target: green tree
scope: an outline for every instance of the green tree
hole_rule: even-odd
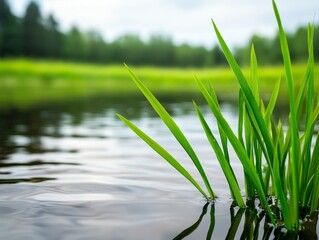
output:
[[[239,64],[243,66],[246,65],[246,67],[249,63],[250,59],[250,52],[251,46],[246,46],[242,47],[237,47],[234,51],[234,55]]]
[[[23,54],[22,53],[21,29],[21,25],[20,25],[18,20],[12,13],[8,4],[6,0],[0,0],[0,56],[11,56]]]
[[[250,54],[252,43],[254,46],[255,50],[259,64],[263,65],[270,64],[276,64],[282,62],[282,58],[280,45],[279,40],[279,35],[277,34],[273,39],[257,35],[253,35],[247,45],[244,46],[236,49],[234,55],[241,65],[249,65],[250,59]]]
[[[258,59],[258,63],[262,65],[271,64],[271,59],[270,52],[272,51],[271,46],[271,40],[268,38],[257,35],[253,35],[250,41],[249,46],[254,45],[254,48]],[[250,54],[250,48],[248,52],[247,51],[248,57]]]
[[[88,61],[95,62],[106,62],[107,60],[106,44],[102,37],[98,32],[94,31],[89,31],[85,36],[87,48],[86,51],[86,58]]]
[[[85,58],[85,53],[86,49],[85,40],[83,36],[77,27],[73,26],[69,32],[65,35],[64,44],[64,57],[67,59],[79,61],[83,61]]]
[[[271,60],[271,64],[278,64],[283,62],[283,58],[282,57],[280,43],[279,34],[277,33],[275,37],[272,41],[271,46],[271,51],[269,52]]]
[[[193,56],[192,48],[190,45],[186,44],[182,44],[182,45],[175,47],[175,59],[176,57],[175,63],[176,65],[184,67],[192,66],[193,58],[192,54]]]
[[[308,56],[307,36],[307,28],[303,27],[299,27],[295,33],[288,36],[288,41],[291,51],[290,49],[290,54],[292,61],[300,61],[304,62],[307,60]]]
[[[59,27],[58,23],[52,14],[51,13],[47,19],[46,18],[45,25],[45,46],[44,44],[45,56],[46,56],[50,58],[58,58],[62,56],[63,40],[63,36],[61,32],[59,31]]]
[[[221,50],[217,46],[210,50],[200,46],[192,46],[188,44],[175,45],[169,37],[157,35],[152,37],[146,42],[141,40],[138,35],[128,34],[120,37],[113,42],[107,43],[97,31],[90,31],[84,34],[76,27],[72,27],[70,31],[66,33],[60,32],[58,22],[51,13],[48,17],[42,18],[39,6],[36,4],[35,0],[31,1],[27,7],[23,18],[18,18],[12,14],[8,0],[0,0],[0,57],[13,56],[20,56],[75,60],[92,62],[115,63],[121,63],[125,62],[129,64],[144,65],[173,66],[189,67],[218,66],[227,64],[226,60]],[[250,52],[251,44],[254,44],[258,59],[260,64],[277,64],[282,62],[282,58],[278,34],[273,38],[265,37],[258,35],[254,35],[246,45],[235,49],[234,54],[236,58],[241,65],[245,65],[249,64]],[[292,61],[299,61],[304,62],[308,58],[307,47],[307,40],[306,27],[300,27],[295,32],[288,35],[288,40],[290,47],[290,53]],[[315,26],[314,45],[314,50],[315,60],[319,61],[319,25]]]
[[[206,65],[207,65],[207,58],[209,54],[207,50],[203,47],[194,47],[187,44],[183,44],[175,47],[175,60],[176,58],[175,64],[179,66],[186,67],[192,66],[195,67],[200,67]]]
[[[215,46],[211,51],[210,57],[210,61],[213,66],[218,66],[227,65],[227,61],[222,51],[219,46]]]
[[[175,61],[175,47],[173,43],[171,38],[163,36],[155,35],[150,38],[150,39],[147,45],[148,51],[148,55],[147,53],[148,59],[148,63],[152,65],[165,66],[170,66],[174,65]]]
[[[45,44],[43,40],[44,36],[44,27],[42,21],[40,10],[38,6],[35,2],[31,2],[27,7],[25,15],[23,19],[23,31],[24,49],[26,56],[39,56],[43,55],[44,51],[44,44]]]
[[[191,65],[195,67],[203,67],[203,66],[207,65],[207,61],[209,54],[209,53],[205,47],[199,46],[195,46],[197,47],[192,47],[192,61]]]
[[[146,59],[148,55],[146,51],[145,44],[137,35],[132,34],[128,34],[120,37],[116,39],[113,43],[109,45],[111,49],[111,51],[110,55],[112,60],[117,63],[121,63],[125,62],[129,64],[138,64],[136,65],[146,64]]]

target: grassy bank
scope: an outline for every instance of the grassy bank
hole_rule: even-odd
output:
[[[18,107],[23,108],[32,106],[41,103],[56,101],[67,101],[65,100],[100,94],[120,96],[139,94],[130,79],[125,67],[120,65],[112,66],[95,65],[74,63],[49,61],[41,61],[20,59],[0,60],[0,108]],[[211,80],[214,84],[217,94],[222,98],[236,98],[238,86],[231,71],[227,68],[192,69],[147,67],[137,67],[131,66],[134,70],[153,92],[172,94],[177,92],[192,93],[199,93],[194,80],[193,75],[194,74],[205,82]],[[261,83],[262,94],[267,98],[277,79],[283,72],[282,67],[262,67],[259,72]],[[305,66],[301,64],[294,67],[294,74],[297,84],[301,81],[305,70]],[[318,67],[316,67],[316,89],[319,90],[319,84]],[[284,99],[286,95],[286,86],[282,85],[282,92],[280,96]],[[249,69],[244,69],[244,74],[248,75]]]

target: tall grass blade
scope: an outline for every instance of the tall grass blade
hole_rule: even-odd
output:
[[[245,106],[243,94],[242,90],[240,88],[239,92],[239,96],[238,107],[239,108],[238,113],[238,137],[243,146],[245,147],[244,136],[244,112]]]
[[[194,106],[203,128],[210,143],[214,151],[226,178],[231,190],[234,197],[237,203],[241,208],[245,207],[245,204],[240,192],[240,191],[236,178],[234,174],[231,166],[227,160],[226,159],[217,141],[207,123],[198,107],[194,101]]]
[[[276,142],[275,149],[274,161],[273,174],[273,183],[276,195],[277,195],[280,201],[281,209],[281,210],[287,229],[292,229],[292,222],[290,221],[294,220],[290,218],[290,213],[287,196],[283,186],[282,185],[282,180],[280,170],[280,162],[278,154],[280,146],[279,145],[279,137]],[[281,132],[281,129],[279,129],[279,132]],[[281,125],[278,127],[281,128]]]
[[[300,152],[298,140],[299,139],[299,135],[297,123],[297,117],[295,103],[293,81],[293,77],[292,73],[290,56],[289,51],[286,35],[282,26],[281,20],[275,1],[273,0],[273,6],[278,25],[281,48],[284,64],[287,82],[288,82],[289,97],[290,113],[290,118],[291,140],[290,165],[289,169],[291,170],[291,185],[290,202],[289,206],[291,207],[291,220],[293,223],[295,229],[299,229],[299,167],[299,152]]]
[[[284,129],[280,120],[276,123],[273,114],[280,90],[281,76],[275,85],[266,108],[260,96],[259,85],[258,64],[254,46],[252,45],[250,56],[250,78],[246,78],[219,31],[216,24],[212,21],[215,32],[222,50],[240,86],[239,95],[239,106],[237,137],[226,120],[220,108],[216,94],[212,86],[209,92],[205,86],[195,75],[196,82],[217,121],[220,138],[220,143],[216,138],[199,108],[194,101],[194,106],[202,127],[228,182],[233,198],[242,209],[246,205],[241,195],[240,188],[233,170],[229,153],[228,144],[229,143],[243,166],[246,186],[246,197],[254,199],[256,195],[265,209],[272,223],[276,223],[266,197],[269,193],[276,201],[275,205],[280,208],[280,214],[277,214],[278,222],[283,218],[287,231],[298,231],[300,223],[300,208],[310,209],[310,214],[318,208],[319,198],[319,132],[313,144],[319,112],[319,98],[315,100],[315,90],[314,25],[308,25],[308,60],[304,78],[300,86],[299,91],[295,93],[291,61],[288,43],[275,0],[271,0],[278,26],[280,44],[284,65],[284,71],[288,87],[289,105],[290,110],[288,130]],[[121,120],[125,123],[141,138],[187,179],[208,199],[216,197],[211,187],[204,170],[195,152],[187,139],[170,115],[155,97],[130,69],[126,66],[133,80],[196,166],[209,193],[207,194],[181,164],[161,146],[131,122],[118,114]],[[253,237],[250,222],[245,228],[242,237]],[[239,220],[232,225],[237,228],[243,213],[240,208],[237,214]],[[230,229],[229,236],[233,236],[236,232]],[[254,222],[254,218],[246,220]],[[213,233],[209,230],[208,237]],[[203,208],[206,214],[207,209]]]
[[[259,79],[258,68],[258,64],[255,51],[254,45],[253,44],[251,48],[250,61],[250,69],[251,75],[250,79],[251,83],[251,87],[253,95],[254,96],[257,103],[259,105],[260,98],[259,89]]]
[[[301,167],[302,167],[302,171],[303,175],[301,185],[301,194],[305,191],[305,195],[303,198],[302,205],[305,206],[305,199],[310,199],[304,187],[309,184],[306,183],[309,182],[309,178],[314,175],[313,170],[310,168],[311,164],[311,146],[314,133],[315,122],[311,119],[313,113],[317,110],[314,110],[314,59],[313,44],[314,30],[314,26],[308,25],[308,53],[309,55],[307,67],[306,76],[308,84],[307,86],[306,111],[306,117],[305,121],[306,121],[305,127],[306,131],[305,136],[305,141],[303,147],[302,157],[303,159]]]
[[[198,189],[200,193],[202,193],[205,198],[207,199],[209,198],[205,192],[204,192],[200,186],[188,172],[177,160],[162,147],[156,142],[141,130],[135,125],[124,117],[118,114],[116,115],[130,128],[143,140],[154,150],[162,157],[172,166],[188,180],[194,185],[194,187]]]
[[[217,122],[219,133],[221,141],[224,154],[227,161],[229,162],[228,142],[227,137],[224,132],[219,123]],[[209,92],[213,100],[218,108],[220,109],[220,108],[216,94],[212,85],[211,82],[209,82],[210,90]],[[197,80],[198,80],[197,76],[194,75],[196,81]]]
[[[230,163],[228,147],[228,141],[227,136],[224,132],[224,131],[218,122],[217,122],[220,138],[222,145],[223,153],[227,162]],[[207,82],[209,83],[209,93],[212,99],[219,110],[220,110],[220,108],[216,94],[214,90],[214,88],[211,82]],[[234,193],[232,192],[232,188],[230,188],[231,194],[233,199],[235,199]],[[194,75],[194,79],[197,81],[199,81],[199,80],[196,75]],[[231,170],[233,175],[235,176],[235,175],[232,168],[229,169]],[[238,185],[237,179],[235,178],[237,185]]]
[[[240,104],[241,104],[239,112],[243,112],[239,114],[239,123],[240,121],[241,116],[242,117],[244,132],[245,141],[244,143],[243,137],[239,136],[239,139],[246,150],[247,155],[253,165],[255,164],[253,158],[253,146],[252,142],[254,138],[252,130],[254,130],[253,129],[250,123],[249,113],[247,112],[247,108],[244,99],[244,95],[241,89],[240,88],[239,100]],[[252,180],[251,179],[248,173],[244,172],[245,180],[245,185],[247,198],[252,199],[256,198],[255,197],[255,193],[256,191],[254,185],[250,184]]]
[[[264,112],[264,108],[259,92],[259,83],[258,64],[254,46],[253,44],[251,48],[250,59],[250,79],[251,83],[250,83],[253,94],[255,98],[256,102],[261,110],[261,112]],[[258,139],[258,138],[254,133],[254,129],[252,125],[251,119],[253,118],[249,117],[249,113],[247,111],[247,121],[249,121],[250,125],[247,122],[245,129],[247,129],[247,134],[251,139],[252,143],[251,147],[254,153],[255,157],[255,164],[257,172],[261,181],[262,181],[263,177],[262,166],[262,149],[259,144]],[[264,191],[267,192],[267,190],[265,187],[265,183],[264,185]],[[261,136],[261,133],[258,134]]]
[[[238,139],[235,135],[212,98],[205,87],[201,81],[197,80],[198,85],[200,90],[205,98],[213,113],[216,119],[219,123],[223,130],[227,136],[229,141],[232,145],[237,155],[243,166],[245,171],[250,175],[252,182],[255,186],[256,190],[257,191],[261,201],[267,211],[272,222],[275,223],[275,221],[273,217],[266,198],[265,194],[263,190],[262,184],[259,179],[258,175],[246,152],[244,148]]]
[[[195,152],[188,141],[185,136],[177,125],[169,114],[165,109],[155,97],[148,89],[136,76],[130,69],[130,68],[125,65],[130,73],[132,79],[147,99],[157,113],[184,149],[187,153],[193,162],[201,176],[210,195],[213,199],[216,198],[216,194],[213,191],[211,187],[205,172]]]
[[[265,114],[265,118],[268,119],[269,122],[272,115],[275,105],[276,104],[279,92],[281,83],[281,78],[279,78],[276,83],[271,96],[268,104],[266,110]]]
[[[214,21],[212,21],[215,31],[217,37],[219,41],[220,45],[229,64],[234,73],[241,88],[244,93],[245,97],[245,101],[247,105],[249,105],[252,111],[254,119],[255,118],[256,118],[256,122],[258,127],[259,128],[263,138],[263,140],[265,144],[267,149],[267,153],[269,156],[273,156],[273,146],[270,137],[268,133],[267,128],[262,115],[259,109],[259,107],[247,82],[247,81],[242,72],[240,68],[232,54],[223,38],[220,33]],[[270,161],[269,165],[271,166],[272,164]]]
[[[316,107],[310,115],[311,115],[308,119],[307,124],[306,131],[303,136],[305,140],[304,140],[302,156],[302,163],[300,167],[302,171],[302,178],[300,193],[301,191],[301,197],[302,203],[301,201],[302,206],[307,206],[307,202],[309,198],[306,189],[313,176],[315,173],[313,168],[309,168],[311,167],[311,149],[312,139],[314,135],[314,129],[317,118],[318,120],[319,110],[319,106],[317,105]]]
[[[314,182],[312,192],[311,200],[310,207],[311,205],[310,214],[318,209],[319,195],[319,170],[317,167],[317,170],[314,176]]]

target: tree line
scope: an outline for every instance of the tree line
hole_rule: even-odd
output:
[[[59,23],[51,13],[49,16],[43,16],[39,7],[35,2],[31,2],[27,5],[24,16],[18,17],[13,14],[7,0],[0,0],[0,57],[23,57],[64,60],[110,64],[122,63],[125,62],[129,64],[140,65],[173,66],[186,67],[190,66],[197,67],[226,65],[227,63],[219,47],[215,45],[212,49],[208,49],[202,46],[194,46],[187,44],[182,44],[178,45],[174,44],[171,38],[159,35],[152,36],[148,41],[144,41],[137,35],[130,34],[124,35],[112,41],[106,41],[97,31],[81,32],[75,25],[68,32],[62,32],[59,27]],[[240,64],[249,64],[250,47],[253,42],[260,64],[276,64],[282,62],[278,34],[273,38],[269,38],[257,35],[253,35],[246,46],[234,49],[234,53]],[[307,27],[300,27],[293,33],[288,34],[288,39],[291,49],[291,57],[293,61],[298,62],[306,61],[307,57]],[[319,60],[319,25],[316,24],[314,46],[316,60]]]

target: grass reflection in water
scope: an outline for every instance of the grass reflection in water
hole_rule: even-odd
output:
[[[270,223],[269,219],[264,211],[259,211],[258,208],[251,206],[245,209],[243,208],[238,208],[234,203],[229,210],[230,218],[231,222],[225,239],[261,239],[265,240],[272,239],[318,239],[316,231],[316,227],[318,220],[318,214],[312,214],[301,226],[302,230],[298,233],[288,232],[283,228],[274,228]],[[215,205],[207,202],[203,207],[202,211],[197,221],[178,234],[173,240],[180,240],[190,236],[199,228],[209,209],[210,215],[209,226],[207,232],[206,240],[215,239],[217,238],[213,236],[215,225]]]

